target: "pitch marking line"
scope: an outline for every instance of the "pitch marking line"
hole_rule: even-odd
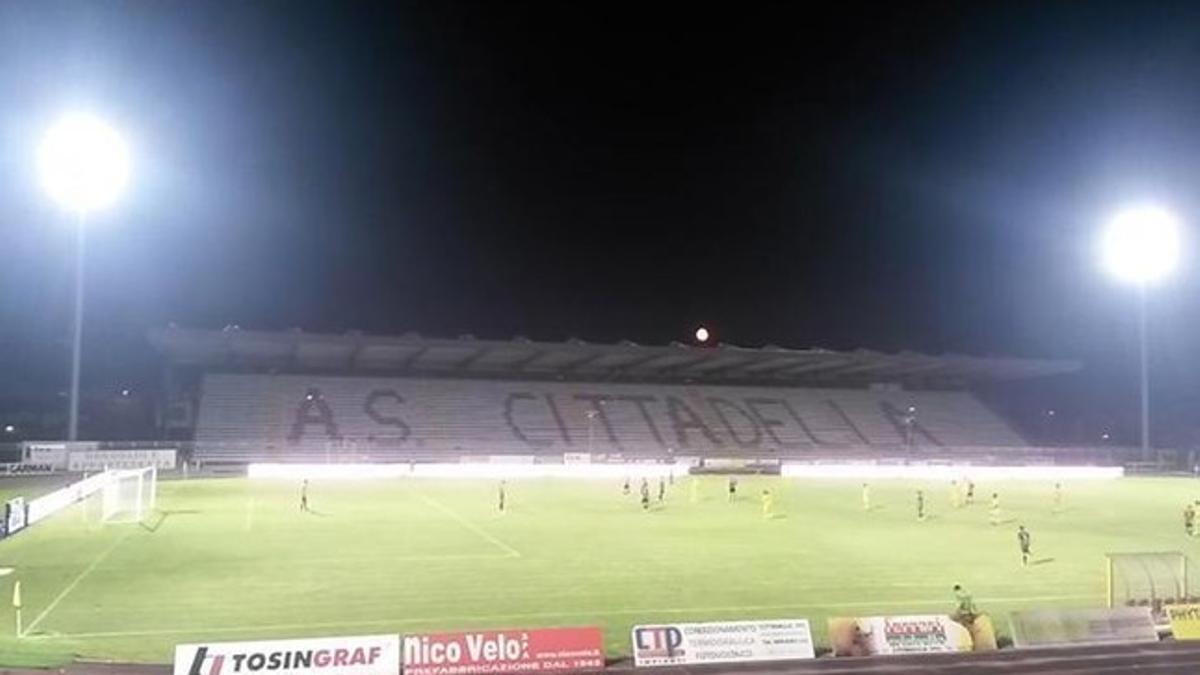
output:
[[[20,637],[28,637],[39,624],[102,562],[122,543],[136,530],[129,529],[103,551],[69,584],[61,591],[47,607],[43,609],[25,629]]]
[[[198,635],[228,633],[245,633],[257,631],[313,630],[418,624],[449,625],[461,624],[468,621],[500,621],[512,619],[546,619],[584,617],[638,616],[670,614],[765,611],[793,609],[911,606],[942,606],[946,604],[945,599],[933,600],[911,600],[795,603],[791,604],[711,607],[657,608],[587,611],[542,612],[410,618],[333,622],[206,627],[130,631],[68,633],[31,636],[32,639],[65,639],[110,638],[167,635]],[[978,602],[992,605],[1050,601],[1095,600],[1102,597],[1094,594],[993,598],[978,598]]]
[[[422,493],[418,493],[422,500],[431,506],[439,510],[473,532],[497,547],[505,551],[509,557],[517,558],[521,557],[521,553],[511,546],[500,540],[436,500]]]

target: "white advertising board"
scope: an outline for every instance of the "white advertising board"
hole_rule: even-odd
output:
[[[400,671],[400,635],[361,636],[265,641],[192,644],[176,645],[173,675],[230,675],[267,672],[277,675],[397,675]]]
[[[132,469],[153,466],[160,470],[174,469],[176,465],[176,449],[133,449],[131,450],[105,450],[71,451],[68,456],[68,471],[100,471],[108,469]]]
[[[776,620],[637,625],[632,630],[632,643],[636,667],[653,666],[807,659],[816,658],[809,622],[803,619],[780,619]]]

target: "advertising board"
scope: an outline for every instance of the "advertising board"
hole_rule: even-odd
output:
[[[916,653],[957,652],[972,651],[973,641],[967,628],[945,615],[908,615],[896,616],[843,618],[831,618],[828,625],[831,645],[836,656],[859,656]]]
[[[1200,639],[1200,605],[1194,604],[1183,604],[1179,605],[1166,605],[1164,608],[1170,623],[1173,636],[1177,640],[1195,640]]]
[[[809,622],[803,619],[781,619],[776,620],[664,624],[660,625],[637,625],[632,630],[632,643],[635,667],[668,665],[747,662],[804,659],[816,658]]]
[[[147,449],[133,450],[102,450],[72,451],[68,453],[67,467],[69,471],[80,472],[102,471],[109,469],[133,469],[153,466],[160,470],[175,469],[177,452],[173,449]]]
[[[469,675],[473,673],[520,672],[567,672],[604,669],[603,632],[597,627],[557,628],[497,630],[405,635],[402,644],[402,657],[405,675]]]
[[[397,675],[400,671],[400,640],[398,635],[360,636],[264,641],[188,644],[176,645],[173,675],[231,675],[268,672],[277,675]]]

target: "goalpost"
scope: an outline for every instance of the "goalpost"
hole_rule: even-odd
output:
[[[106,471],[110,478],[101,489],[101,520],[107,523],[140,522],[155,508],[157,487],[157,469],[153,466],[137,469]]]

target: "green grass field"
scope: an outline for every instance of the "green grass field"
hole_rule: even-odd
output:
[[[873,486],[874,510],[863,512],[858,482],[743,478],[740,500],[728,504],[720,477],[700,478],[700,500],[693,504],[683,479],[647,514],[613,482],[522,481],[509,484],[510,511],[497,514],[495,482],[418,480],[312,483],[312,514],[299,513],[297,483],[225,479],[160,482],[158,512],[147,524],[102,525],[81,505],[0,544],[0,565],[17,570],[0,581],[0,665],[46,665],[77,658],[153,662],[169,662],[176,642],[399,632],[440,629],[601,624],[611,653],[627,653],[629,627],[638,622],[796,617],[810,618],[822,643],[827,616],[951,611],[951,584],[964,583],[1004,630],[1008,610],[1034,606],[1100,606],[1104,600],[1104,551],[1194,550],[1196,542],[1184,536],[1179,513],[1185,500],[1200,498],[1200,481],[1139,478],[1066,485],[1066,512],[1054,515],[1049,484],[980,484],[974,507],[951,509],[947,485],[885,481]],[[22,580],[27,637],[13,638],[15,616],[8,600],[14,579]],[[1037,565],[1021,568],[1014,533],[1018,521],[1031,529]],[[762,519],[757,494],[764,486],[776,491],[778,519]],[[1001,492],[1006,525],[988,525],[987,494]],[[925,487],[932,518],[920,524],[915,520],[914,489]]]

